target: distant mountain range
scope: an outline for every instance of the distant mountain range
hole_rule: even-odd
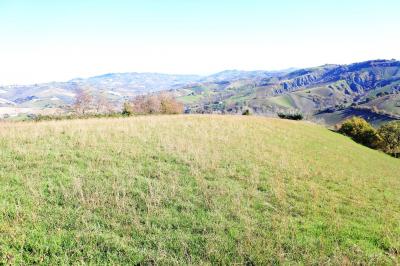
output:
[[[354,114],[361,115],[375,123],[400,118],[400,62],[395,60],[374,60],[365,62],[346,65],[325,65],[313,68],[299,69],[291,69],[280,71],[249,71],[229,70],[208,76],[186,75],[173,75],[153,73],[114,73],[83,79],[74,79],[67,82],[57,82],[20,86],[6,86],[0,87],[0,116],[6,114],[14,116],[19,114],[47,112],[54,110],[62,111],[73,103],[76,91],[80,89],[90,89],[96,94],[101,94],[105,96],[117,107],[127,100],[137,95],[165,91],[171,92],[181,101],[185,103],[187,113],[240,113],[248,108],[252,113],[274,115],[278,112],[300,111],[310,119],[317,120],[330,125],[334,124]]]
[[[178,89],[173,90],[177,97],[186,104],[187,112],[194,113],[240,113],[247,109],[254,113],[274,115],[279,112],[291,112],[295,111],[302,112],[307,118],[331,125],[335,124],[350,116],[357,115],[364,117],[372,122],[377,124],[387,120],[400,118],[400,62],[395,60],[373,60],[365,62],[346,65],[328,65],[292,71],[274,72],[247,72],[247,77],[214,81],[201,82]],[[233,76],[238,76],[235,71]]]
[[[153,73],[113,73],[84,79],[82,78],[75,79],[65,82],[55,82],[40,84],[17,86],[6,86],[0,87],[0,106],[12,106],[38,108],[62,108],[66,105],[72,104],[74,100],[75,94],[78,89],[89,89],[95,93],[102,93],[112,101],[119,102],[137,95],[164,90],[177,89],[201,80],[201,76],[189,75],[173,75]]]

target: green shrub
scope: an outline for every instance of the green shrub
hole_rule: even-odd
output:
[[[250,113],[249,109],[247,109],[241,114],[244,115],[248,115],[246,116],[250,115]]]
[[[129,102],[124,102],[122,111],[122,115],[127,116],[129,116],[133,114],[133,109],[131,105],[130,106]]]
[[[381,139],[381,146],[380,146],[383,151],[396,157],[399,157],[400,153],[400,121],[393,121],[383,125],[378,129],[378,133]]]
[[[376,129],[371,126],[367,121],[360,117],[353,117],[344,121],[339,130],[339,134],[340,133],[349,137],[350,137],[355,141],[361,144],[371,148],[377,148],[380,144],[381,140]]]
[[[304,115],[299,112],[290,112],[288,113],[279,113],[277,114],[279,118],[293,120],[302,120]]]

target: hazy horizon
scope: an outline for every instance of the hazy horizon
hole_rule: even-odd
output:
[[[327,64],[347,64],[369,60],[400,58],[400,37],[397,33],[400,19],[396,13],[400,8],[400,3],[394,0],[368,1],[300,1],[287,0],[276,2],[252,0],[246,1],[181,1],[173,0],[145,2],[141,1],[76,1],[48,1],[5,0],[0,2],[0,33],[4,40],[0,44],[0,85],[29,84],[57,81],[65,81],[110,73],[122,73],[127,72],[207,75],[230,69],[272,71],[281,69],[311,67]]]
[[[0,84],[0,86],[21,86],[37,84],[42,84],[56,82],[68,82],[72,80],[79,79],[84,79],[106,75],[111,74],[128,74],[132,73],[143,74],[178,75],[186,75],[190,76],[191,75],[195,76],[206,77],[215,74],[221,73],[225,71],[262,71],[271,72],[288,71],[286,70],[295,71],[301,69],[316,67],[327,65],[346,65],[354,63],[360,63],[365,61],[358,61],[359,62],[352,62],[343,64],[327,63],[319,65],[312,66],[296,67],[292,67],[277,69],[223,69],[215,72],[209,73],[172,73],[160,72],[148,71],[144,72],[138,71],[113,72],[111,72],[94,74],[89,76],[77,76],[62,80],[50,80],[39,82],[22,83],[6,84]],[[364,60],[366,61],[383,60],[399,60],[395,58],[388,59],[390,58],[377,58],[373,59]]]

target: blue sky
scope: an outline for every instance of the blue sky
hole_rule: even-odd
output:
[[[66,1],[34,0],[0,0],[0,84],[18,84],[70,79],[112,72],[153,72],[207,74],[227,69],[261,69],[270,70],[297,67],[315,66],[327,63],[348,63],[376,58],[400,59],[400,15],[400,1],[396,0],[302,0],[279,0],[274,1],[242,0],[149,0],[145,1],[103,0],[72,0]]]

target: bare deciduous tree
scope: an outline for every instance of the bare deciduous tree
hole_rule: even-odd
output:
[[[130,103],[124,103],[124,109],[126,113],[143,114],[176,114],[183,113],[183,104],[179,102],[172,96],[166,93],[160,93],[162,94],[143,95],[135,97]]]
[[[99,114],[109,114],[113,112],[113,107],[112,105],[104,93],[100,93],[94,100],[94,104],[96,109],[96,113]]]
[[[93,100],[93,97],[88,89],[78,89],[76,94],[75,96],[75,100],[73,108],[75,112],[79,115],[84,115],[88,113],[91,109]]]
[[[183,104],[179,102],[169,94],[160,94],[159,97],[161,108],[161,113],[166,114],[176,114],[183,113]]]

